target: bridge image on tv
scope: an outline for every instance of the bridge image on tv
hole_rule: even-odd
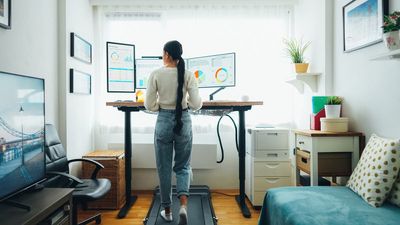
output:
[[[34,182],[43,177],[43,173],[37,171],[43,171],[44,156],[43,151],[44,137],[43,139],[44,132],[43,128],[34,133],[26,134],[12,128],[0,117],[0,184],[7,184],[0,191],[0,193],[8,193],[14,191],[16,187],[21,187]],[[14,138],[9,140],[4,138],[6,132]]]

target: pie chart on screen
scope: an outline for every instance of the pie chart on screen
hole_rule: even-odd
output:
[[[226,81],[228,77],[228,72],[226,68],[220,67],[222,68],[217,69],[217,71],[215,73],[215,78],[217,83],[222,83]]]
[[[200,70],[196,70],[194,73],[195,77],[198,82],[198,83],[202,83],[203,82],[205,77],[204,78],[204,73]]]

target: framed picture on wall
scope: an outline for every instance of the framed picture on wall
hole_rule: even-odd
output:
[[[11,0],[0,0],[0,27],[7,29],[11,29]]]
[[[72,32],[70,35],[71,43],[71,48],[70,52],[71,57],[73,57],[87,63],[91,64],[92,62],[92,45],[87,41],[76,34]]]
[[[70,69],[70,93],[79,94],[86,94],[90,95],[91,93],[91,75],[74,69]]]
[[[343,30],[344,52],[350,52],[364,47],[369,46],[382,41],[382,31],[383,19],[384,15],[388,14],[388,0],[353,0],[346,4],[343,8]]]

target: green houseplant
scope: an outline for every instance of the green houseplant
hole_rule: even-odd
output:
[[[310,45],[311,43],[310,41],[305,43],[303,43],[302,39],[298,40],[294,39],[284,39],[284,43],[286,47],[285,51],[287,55],[295,65],[295,69],[296,73],[306,73],[308,69],[308,64],[305,60],[304,55],[305,52]]]
[[[383,29],[383,40],[386,46],[389,50],[395,50],[400,48],[400,19],[400,11],[394,11],[393,13],[384,16],[384,22],[382,27]]]
[[[340,118],[341,110],[341,105],[343,100],[341,97],[335,96],[329,96],[327,101],[324,107],[325,109],[326,118]]]

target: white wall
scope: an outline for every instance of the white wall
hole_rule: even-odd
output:
[[[45,110],[47,123],[58,124],[58,100],[57,77],[58,73],[57,68],[57,1],[51,0],[25,1],[23,0],[12,0],[12,25],[11,30],[7,30],[0,28],[0,71],[8,72],[44,78],[46,91],[45,93],[46,103]]]
[[[295,6],[295,10],[293,27],[294,37],[298,39],[303,39],[303,42],[311,41],[311,45],[306,52],[306,59],[310,64],[308,72],[317,72],[322,74],[318,79],[318,91],[314,93],[307,87],[305,87],[304,94],[297,93],[295,97],[294,118],[297,128],[308,129],[310,128],[310,115],[312,111],[311,97],[314,95],[321,95],[332,94],[332,54],[332,33],[332,7],[333,1],[329,0],[299,0]]]
[[[59,70],[60,78],[59,82],[60,94],[60,101],[62,104],[60,110],[60,127],[59,131],[67,152],[68,158],[80,158],[88,152],[93,151],[94,95],[69,94],[69,70],[72,68],[92,75],[92,90],[96,76],[93,72],[96,63],[89,64],[82,62],[74,58],[70,57],[70,33],[74,32],[84,39],[93,44],[93,38],[94,34],[93,27],[93,10],[88,0],[60,0],[58,10],[59,14],[60,56],[60,62]],[[80,164],[72,165],[72,174],[79,174]]]
[[[366,134],[367,138],[373,133],[387,137],[400,138],[400,123],[398,122],[400,107],[400,90],[399,86],[400,82],[400,61],[395,60],[375,61],[369,60],[379,54],[387,51],[382,42],[353,52],[347,53],[343,53],[342,24],[342,7],[350,1],[348,0],[334,1],[334,76],[333,83],[335,95],[344,96],[343,115],[350,118],[350,129],[362,132]],[[390,12],[396,10],[400,10],[400,1],[394,0],[390,0]]]

